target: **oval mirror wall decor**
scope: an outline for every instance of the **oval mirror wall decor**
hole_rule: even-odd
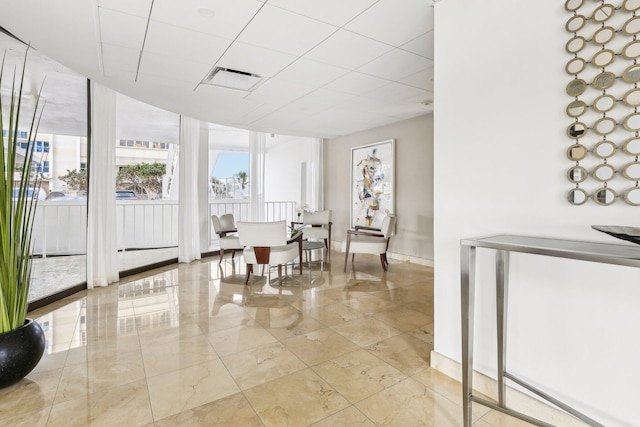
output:
[[[636,83],[640,82],[640,64],[632,64],[624,70],[622,77],[624,82],[631,83]]]
[[[573,117],[578,117],[585,113],[587,108],[587,106],[584,102],[580,100],[575,100],[577,101],[573,101],[567,106],[566,111],[568,116]]]
[[[586,43],[586,41],[584,37],[580,36],[576,36],[569,40],[565,46],[566,51],[569,53],[574,54],[580,51],[585,47]]]
[[[592,174],[593,178],[601,182],[605,182],[611,180],[615,176],[616,170],[612,165],[608,164],[600,164],[593,169]]]
[[[640,131],[640,113],[635,112],[629,115],[625,118],[623,124],[625,128],[626,129],[630,131]]]
[[[617,124],[616,120],[610,117],[603,117],[596,121],[593,128],[594,132],[600,135],[607,135],[613,132],[616,128]]]
[[[587,171],[584,167],[579,166],[575,166],[571,168],[567,171],[567,176],[570,182],[575,183],[580,183],[586,180],[588,176],[588,172]]]
[[[594,100],[592,107],[596,112],[603,113],[610,111],[616,104],[617,100],[613,95],[607,94],[603,94],[605,95],[601,95]]]
[[[636,35],[640,33],[640,16],[634,16],[625,22],[622,28],[623,33],[630,36]]]
[[[623,195],[624,201],[633,206],[640,206],[640,188],[638,187],[634,187],[625,191]]]
[[[570,160],[575,161],[579,161],[585,158],[587,154],[588,150],[587,149],[584,145],[578,144],[574,144],[567,149],[567,156]]]
[[[586,23],[586,19],[584,16],[580,15],[574,15],[574,16],[570,18],[567,22],[565,26],[565,29],[569,32],[576,32],[582,28],[585,24]]]
[[[574,205],[581,205],[585,203],[588,199],[588,195],[586,191],[580,188],[574,188],[568,192],[567,198],[570,203]]]
[[[604,90],[610,88],[616,82],[616,77],[614,73],[610,72],[602,72],[595,77],[592,84],[596,89],[600,90]]]
[[[599,23],[605,22],[612,17],[615,12],[615,7],[610,4],[603,4],[596,8],[593,13],[591,18],[594,22]]]
[[[572,58],[567,64],[565,68],[566,73],[572,75],[576,75],[583,71],[586,65],[586,63],[584,59],[580,58]]]
[[[634,107],[640,106],[640,88],[633,88],[626,93],[623,98],[623,102],[628,106],[633,108]]]
[[[580,79],[575,79],[568,83],[566,89],[566,93],[570,96],[578,96],[582,94],[586,90],[587,84],[584,80]],[[639,75],[640,73],[640,64],[639,67]]]
[[[571,138],[578,138],[583,136],[586,135],[587,131],[587,127],[584,123],[580,122],[576,122],[572,124],[567,128],[567,135]]]
[[[639,57],[640,57],[640,40],[635,40],[628,43],[623,47],[622,52],[622,56],[626,59],[635,59]]]
[[[640,156],[640,137],[632,137],[624,142],[622,146],[623,151],[627,154],[633,156]]]
[[[625,0],[623,3],[622,7],[625,11],[632,12],[637,10],[640,9],[640,0]]]
[[[597,30],[594,34],[592,40],[595,43],[599,45],[603,45],[611,41],[616,34],[616,30],[612,27],[608,26],[607,27],[603,27]],[[572,40],[577,38],[579,36],[575,36]],[[574,51],[569,53],[575,53]]]
[[[604,188],[597,189],[593,194],[594,201],[598,204],[606,206],[613,204],[616,200],[617,194],[613,189],[606,187],[602,187]]]
[[[604,140],[599,142],[594,146],[593,150],[593,154],[597,157],[603,159],[608,158],[614,155],[617,150],[617,146],[612,141]]]
[[[599,68],[605,67],[609,65],[614,61],[615,57],[615,52],[610,49],[605,49],[599,51],[593,55],[591,64]],[[567,64],[567,73],[571,64],[571,68],[572,69],[578,68],[578,64],[573,64],[571,63],[575,61],[580,58],[575,58]],[[578,73],[584,69],[583,67]]]
[[[627,179],[634,181],[640,181],[640,162],[635,161],[625,165],[622,169],[622,175]]]
[[[572,12],[580,8],[583,4],[584,0],[567,0],[564,6],[566,11]]]

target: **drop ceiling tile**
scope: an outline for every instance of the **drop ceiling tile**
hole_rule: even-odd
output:
[[[191,61],[144,51],[141,62],[139,72],[146,74],[173,79],[184,82],[188,82],[192,83],[194,88],[205,76],[210,69],[210,64]]]
[[[425,69],[433,67],[433,61],[415,54],[398,49],[395,49],[357,69],[357,71],[367,74],[391,80],[397,81],[414,74]]]
[[[297,83],[308,84],[317,87],[321,87],[328,83],[349,72],[349,70],[331,65],[303,58],[301,58],[279,73],[277,78]]]
[[[195,85],[194,82],[168,78],[162,75],[149,74],[141,72],[137,74],[137,79],[134,71],[132,80],[135,80],[136,84],[144,85],[145,90],[150,91],[161,90],[163,91],[168,88],[173,89],[177,89],[181,91],[192,91]]]
[[[147,18],[150,12],[152,0],[138,0],[134,1],[128,0],[98,0],[98,7],[114,10],[136,16]]]
[[[224,54],[216,65],[222,67],[243,71],[259,75],[263,77],[270,77],[274,76],[290,64],[296,60],[297,56],[276,51],[261,47],[239,42],[235,42],[231,46]]]
[[[234,124],[240,126],[246,126],[256,121],[277,110],[280,107],[275,105],[266,103],[263,103],[256,108],[242,115]]]
[[[281,108],[279,112],[295,114],[303,113],[308,114],[313,114],[342,103],[352,98],[352,95],[325,89],[319,89],[304,96]]]
[[[399,83],[393,82],[364,95],[364,97],[377,99],[389,102],[398,102],[413,96],[415,96],[424,92],[425,90]]]
[[[265,3],[255,0],[235,0],[231,1],[225,0],[154,0],[151,19],[177,26],[229,39],[234,39]],[[209,16],[198,13],[199,8],[213,11],[215,16]]]
[[[339,30],[334,34],[305,55],[306,58],[353,70],[379,57],[394,48],[387,45],[351,32],[343,30]]]
[[[157,21],[151,21],[149,27],[144,47],[145,52],[150,52],[187,60],[198,58],[198,62],[214,64],[224,52],[227,47],[231,44],[231,40],[194,31],[170,25]]]
[[[402,45],[401,48],[408,51],[430,59],[434,59],[434,31],[430,31]]]
[[[102,51],[104,70],[104,75],[107,77],[122,77],[126,73],[133,73],[134,77],[137,69],[139,56],[139,49],[135,49],[103,43],[102,46]]]
[[[333,81],[325,86],[326,89],[333,90],[355,95],[361,95],[376,89],[389,83],[388,80],[360,73],[353,71]]]
[[[311,49],[336,31],[337,27],[324,23],[266,4],[238,37],[238,41],[268,48],[295,55],[301,55]]]
[[[400,5],[397,0],[381,0],[345,26],[346,29],[394,46],[398,47],[433,29],[433,7],[431,3],[424,0],[403,0]]]
[[[107,9],[99,9],[100,24],[101,30],[101,41],[105,43],[131,48],[142,49],[147,22],[145,18],[135,16]]]
[[[276,77],[268,80],[246,97],[248,99],[270,103],[275,105],[282,106],[291,102],[317,89],[309,85],[281,80]]]
[[[313,0],[270,0],[269,4],[275,6],[327,23],[337,26],[342,26],[357,16],[378,1],[376,0],[351,0],[347,1],[341,0],[325,0],[321,1]]]
[[[432,67],[421,71],[417,73],[404,78],[400,82],[408,85],[427,90],[433,87],[433,82],[434,70]]]

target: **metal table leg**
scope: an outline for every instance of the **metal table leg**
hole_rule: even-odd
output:
[[[462,375],[463,397],[463,427],[471,427],[472,417],[472,406],[471,402],[472,390],[473,361],[474,299],[475,275],[476,247],[462,245],[460,257],[461,267],[461,316],[462,338]]]

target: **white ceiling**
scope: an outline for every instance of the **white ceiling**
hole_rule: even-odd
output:
[[[340,136],[429,113],[433,108],[433,0],[64,0],[43,2],[39,0],[0,0],[0,26],[64,66],[128,96],[167,110],[217,124],[279,134],[321,137]],[[200,83],[215,66],[238,70],[262,76],[262,80],[248,92]],[[65,68],[48,64],[58,74],[57,78],[47,77],[48,97],[55,98],[55,91],[64,89]],[[46,115],[62,114],[80,104],[73,100]]]

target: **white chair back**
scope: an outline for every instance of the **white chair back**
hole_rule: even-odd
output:
[[[215,232],[217,233],[221,231],[221,226],[219,217],[216,215],[212,215],[211,218],[214,229]]]
[[[302,220],[303,224],[308,225],[306,224],[313,225],[327,225],[331,220],[331,210],[325,210],[321,211],[312,212],[308,211],[304,211]]]
[[[232,230],[236,228],[236,226],[233,214],[225,214],[221,216],[220,216],[219,220],[222,232],[223,231],[228,230]]]
[[[396,216],[391,214],[388,214],[383,220],[381,227],[381,231],[386,239],[394,235],[395,233]]]
[[[268,222],[244,222],[240,221],[236,224],[238,232],[240,244],[244,246],[252,246],[262,247],[287,245],[286,221]]]

